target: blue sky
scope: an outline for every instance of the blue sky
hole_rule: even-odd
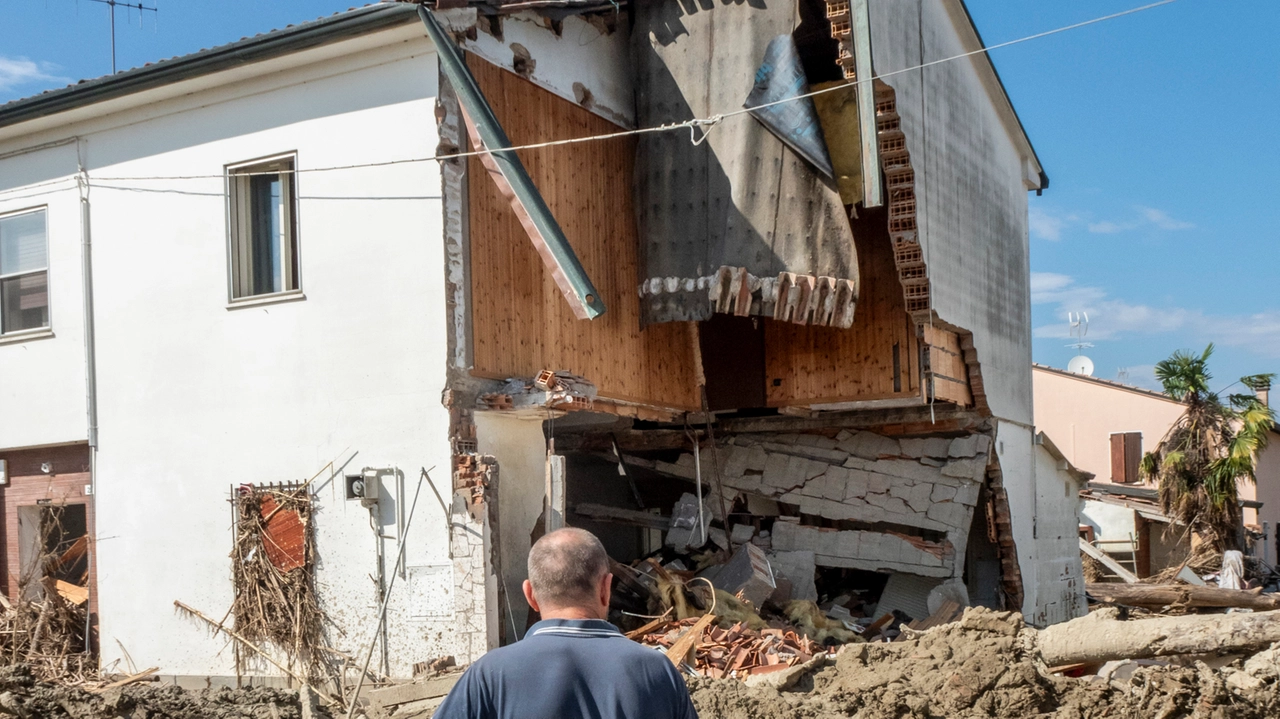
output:
[[[995,63],[1050,176],[1051,188],[1041,197],[1030,197],[1034,356],[1039,362],[1063,367],[1075,351],[1067,348],[1067,311],[1088,311],[1098,377],[1114,378],[1125,367],[1133,383],[1151,382],[1150,366],[1177,348],[1201,348],[1211,340],[1219,346],[1212,367],[1221,387],[1246,374],[1280,370],[1280,297],[1274,277],[1280,266],[1280,206],[1275,168],[1280,160],[1280,9],[1274,0],[1180,0],[1172,5],[993,52]],[[1091,0],[970,0],[969,7],[986,42],[992,44],[1132,7],[1141,1]]]
[[[1222,387],[1242,374],[1280,370],[1280,296],[1273,278],[1280,260],[1280,202],[1276,200],[1280,149],[1280,4],[1272,0],[1180,0],[1168,6],[993,52],[995,62],[1053,183],[1043,197],[1030,197],[1034,342],[1035,361],[1063,367],[1071,357],[1065,313],[1087,311],[1097,375],[1152,386],[1151,366],[1177,348],[1200,348],[1212,340],[1219,347],[1213,367]],[[0,103],[110,71],[108,8],[88,0],[2,0],[0,7]],[[321,0],[161,0],[159,17],[117,10],[119,67],[126,68],[346,9],[350,3]],[[969,8],[988,45],[1134,7],[1142,0],[969,0]]]

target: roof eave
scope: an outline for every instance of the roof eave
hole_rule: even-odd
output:
[[[1017,124],[1017,129],[1035,166],[1039,179],[1039,185],[1036,189],[1038,194],[1049,188],[1049,178],[1032,143],[1024,125],[1010,98],[1006,87],[988,52],[983,52],[978,54],[991,72],[1001,92],[1009,111]],[[975,37],[979,46],[985,49],[986,45],[968,8],[965,0],[955,0],[963,12],[968,25]]]
[[[417,21],[415,6],[411,4],[388,3],[358,9],[170,59],[22,99],[0,106],[0,128],[8,127],[170,84],[278,57],[289,53],[325,45],[363,34]]]

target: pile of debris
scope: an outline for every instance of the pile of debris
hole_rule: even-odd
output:
[[[230,612],[239,640],[233,646],[237,672],[245,674],[256,651],[244,652],[241,644],[272,645],[286,654],[290,668],[300,664],[302,674],[312,683],[322,682],[332,671],[324,665],[327,658],[321,652],[324,617],[314,585],[314,566],[316,555],[311,517],[314,509],[308,485],[241,485],[234,491],[233,500],[236,514],[235,543],[232,553],[234,599]]]
[[[37,543],[41,553],[26,563],[18,581],[16,599],[9,599],[0,592],[0,658],[8,665],[24,664],[40,680],[75,685],[97,680],[97,659],[92,650],[92,627],[89,621],[88,562],[87,536],[67,541],[62,530],[63,506],[40,507]]]
[[[817,655],[826,653],[826,648],[794,630],[778,628],[751,629],[745,622],[738,622],[725,630],[710,623],[715,615],[707,614],[703,618],[666,622],[644,633],[632,632],[629,636],[645,644],[665,648],[669,655],[690,667],[693,673],[714,678],[765,675],[809,662]]]
[[[12,602],[0,596],[3,611],[0,615],[0,653],[7,664],[26,663],[38,678],[72,685],[91,681],[97,677],[97,659],[88,649],[86,641],[87,620],[86,601],[76,602],[59,592],[53,579],[41,583],[42,592],[25,592],[33,597]]]
[[[921,632],[907,631],[905,641],[854,644],[842,648],[833,659],[817,664],[781,687],[695,677],[689,681],[694,703],[703,719],[740,719],[796,717],[927,718],[948,716],[1018,718],[1032,716],[1078,719],[1101,717],[1215,717],[1247,719],[1277,716],[1280,711],[1280,644],[1260,651],[1236,647],[1228,656],[1176,655],[1075,666],[1068,677],[1061,667],[1051,666],[1054,654],[1069,643],[1097,650],[1111,633],[1145,629],[1134,625],[1189,620],[1202,623],[1201,633],[1236,632],[1233,626],[1214,628],[1214,623],[1233,616],[1160,618],[1124,621],[1104,612],[1038,632],[1024,625],[1018,613],[967,609],[960,621]],[[1142,646],[1139,655],[1176,648],[1156,643]],[[1266,620],[1280,624],[1280,616]]]
[[[19,664],[0,667],[0,716],[35,717],[54,717],[62,719],[114,719],[118,717],[134,717],[152,719],[320,719],[329,715],[302,701],[298,691],[258,687],[238,689],[220,688],[191,692],[172,685],[163,685],[127,680],[103,684],[74,686],[40,681],[30,665]]]

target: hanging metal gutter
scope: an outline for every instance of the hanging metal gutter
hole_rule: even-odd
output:
[[[604,313],[605,306],[551,212],[515,152],[509,149],[511,144],[453,41],[426,7],[419,4],[418,13],[437,49],[442,70],[457,94],[473,145],[478,149],[491,150],[479,156],[499,190],[508,200],[577,319],[592,319]]]

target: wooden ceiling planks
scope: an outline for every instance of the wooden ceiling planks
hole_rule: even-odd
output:
[[[864,211],[864,218],[855,222],[861,290],[853,327],[847,330],[791,324],[766,320],[766,387],[769,406],[779,407],[810,404],[920,397],[920,364],[916,327],[907,313],[884,220],[883,209]]]
[[[691,325],[674,322],[640,329],[638,245],[631,196],[635,141],[620,139],[521,151],[520,157],[609,309],[595,321],[576,320],[515,216],[476,158],[469,159],[469,211],[474,352],[474,375],[493,378],[532,377],[542,369],[566,370],[594,382],[601,398],[678,409],[698,409]],[[509,72],[469,54],[468,64],[514,145],[616,132],[619,127]]]

